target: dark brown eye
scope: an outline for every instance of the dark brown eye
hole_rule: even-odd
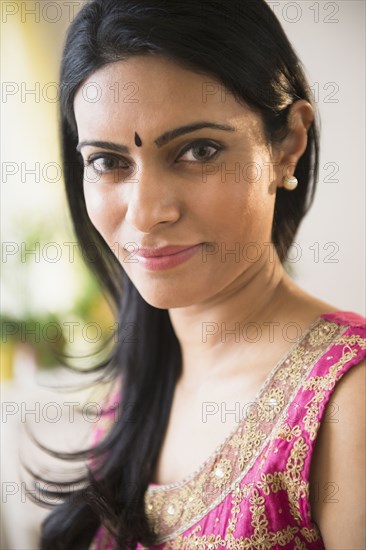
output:
[[[200,141],[189,145],[180,155],[178,159],[190,162],[204,162],[212,159],[220,149],[220,146],[208,141]]]
[[[90,167],[96,172],[103,174],[113,172],[117,170],[125,170],[129,169],[129,165],[125,160],[112,156],[99,154],[98,156],[93,156],[86,160],[85,165],[86,167]]]

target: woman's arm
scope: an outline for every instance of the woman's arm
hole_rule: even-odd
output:
[[[366,534],[365,530],[366,516],[366,463],[365,459],[366,435],[366,359],[348,370],[337,384],[324,413],[324,420],[320,426],[312,461],[310,476],[310,500],[312,504],[312,518],[317,524],[321,532],[327,550],[364,550],[366,546]]]

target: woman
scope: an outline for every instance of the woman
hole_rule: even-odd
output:
[[[41,549],[70,548],[251,548],[362,548],[364,543],[364,387],[365,347],[364,318],[311,297],[292,282],[284,267],[288,250],[313,198],[318,171],[318,133],[311,93],[300,64],[273,12],[263,0],[244,2],[176,0],[93,0],[85,4],[70,27],[63,57],[61,112],[63,155],[68,198],[78,240],[85,251],[93,242],[99,254],[89,264],[114,302],[120,333],[104,373],[115,381],[116,393],[110,401],[121,405],[94,440],[94,448],[77,455],[91,459],[84,489],[75,490],[43,523]],[[126,342],[126,327],[132,327],[133,338]]]

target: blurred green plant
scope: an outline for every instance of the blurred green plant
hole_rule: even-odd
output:
[[[34,352],[38,366],[48,368],[60,363],[59,356],[65,352],[77,355],[79,348],[91,350],[94,338],[86,338],[82,328],[95,324],[102,336],[98,340],[98,345],[111,334],[111,326],[114,321],[112,313],[96,279],[87,268],[76,246],[70,258],[70,247],[64,247],[71,242],[65,231],[57,227],[57,219],[51,228],[46,224],[42,224],[38,221],[21,228],[22,235],[17,234],[17,240],[8,244],[7,255],[3,257],[3,274],[2,293],[8,297],[2,304],[2,311],[0,315],[0,330],[4,364],[9,365],[3,368],[3,378],[8,378],[11,370],[11,356],[14,360],[14,352],[19,345],[29,345]],[[45,251],[50,251],[53,245],[53,252],[60,251],[60,257],[56,261],[50,260]],[[70,325],[74,329],[70,333]],[[26,233],[26,244],[24,239]]]

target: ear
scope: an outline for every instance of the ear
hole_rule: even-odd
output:
[[[276,179],[278,187],[282,186],[283,177],[293,177],[297,163],[306,150],[308,139],[308,131],[314,120],[314,110],[312,106],[308,101],[302,99],[296,101],[290,108],[288,119],[288,124],[289,128],[287,136],[275,148],[276,175]]]

